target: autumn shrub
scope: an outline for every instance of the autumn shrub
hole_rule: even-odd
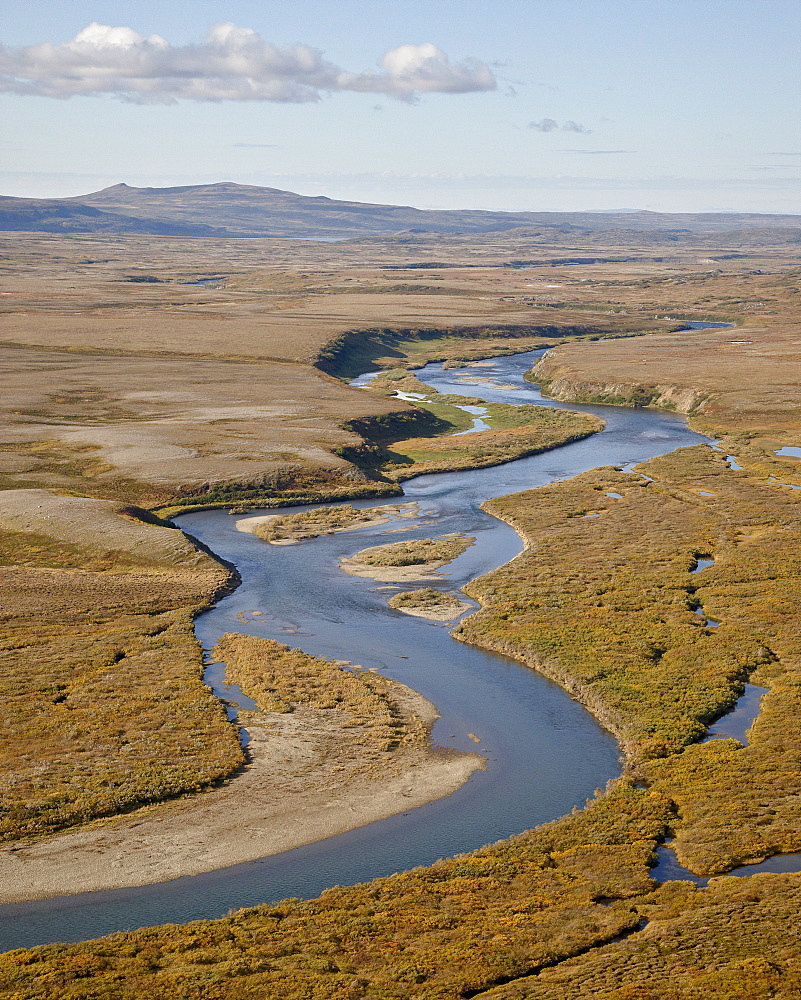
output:
[[[371,672],[347,670],[336,664],[309,655],[272,640],[228,632],[215,646],[214,654],[225,662],[227,679],[241,686],[263,711],[285,713],[300,705],[336,712],[342,716],[341,725],[354,728],[348,737],[353,746],[370,754],[385,753],[404,743],[425,742],[425,730],[419,719],[405,719],[392,696],[393,682]]]
[[[178,550],[185,562],[168,557],[156,542],[121,551],[68,543],[52,534],[0,530],[0,579],[5,597],[0,619],[0,838],[12,840],[51,832],[207,787],[230,774],[244,761],[236,730],[228,722],[221,704],[202,682],[203,663],[193,626],[194,615],[227,580],[227,570],[182,540]],[[88,539],[96,513],[88,500],[83,515]],[[174,533],[155,527],[155,536]]]
[[[369,566],[392,567],[415,566],[437,563],[441,565],[454,560],[475,542],[475,537],[463,535],[444,535],[429,539],[408,540],[365,548],[356,554],[353,561]]]
[[[396,609],[413,608],[433,608],[452,605],[458,599],[453,595],[428,587],[396,594],[389,599],[389,606]]]
[[[801,603],[801,538],[798,522],[801,499],[767,481],[728,469],[723,456],[703,445],[654,459],[640,468],[651,480],[610,470],[595,470],[570,481],[489,502],[487,510],[512,522],[528,542],[520,557],[465,588],[485,606],[457,627],[459,637],[520,658],[556,679],[581,700],[617,735],[643,779],[676,802],[675,846],[680,859],[702,873],[714,873],[779,850],[799,850],[801,747],[796,730],[801,653],[796,611]],[[733,706],[749,679],[770,687],[747,748],[734,741],[698,745],[709,723]],[[714,566],[692,574],[699,556],[714,556]],[[708,628],[707,615],[721,625]]]
[[[268,520],[256,525],[253,529],[253,534],[265,541],[274,542],[278,541],[310,539],[330,532],[355,528],[376,518],[376,511],[358,509],[350,505],[336,505],[285,515],[274,515]]]
[[[655,844],[665,827],[668,806],[663,798],[622,781],[585,811],[507,841],[428,866],[356,886],[330,888],[318,899],[251,908],[224,919],[135,931],[84,944],[52,946],[0,956],[0,990],[12,990],[19,1000],[32,1000],[44,988],[50,1000],[113,996],[121,1000],[147,995],[157,1000],[194,997],[201,984],[216,998],[268,997],[283,1000],[347,997],[454,1000],[549,965],[635,930],[640,920],[634,901],[653,887],[647,868]]]

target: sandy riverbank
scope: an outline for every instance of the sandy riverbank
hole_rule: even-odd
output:
[[[192,875],[271,855],[351,830],[451,794],[484,764],[484,758],[431,746],[402,747],[363,773],[355,773],[341,726],[331,718],[334,713],[299,707],[289,714],[249,714],[250,764],[223,786],[182,800],[137,811],[131,815],[0,851],[3,879],[0,885],[0,902],[6,903],[95,890],[131,887]],[[402,684],[392,683],[392,697],[410,724],[417,718],[429,729],[438,716],[433,704]]]
[[[434,621],[450,622],[461,616],[465,612],[469,610],[475,610],[474,606],[465,602],[455,601],[446,605],[442,605],[425,609],[421,608],[407,608],[399,607],[395,609],[412,616],[424,618]]]
[[[379,566],[362,563],[355,557],[342,557],[339,562],[340,568],[349,575],[362,577],[379,582],[409,583],[419,581],[442,579],[442,575],[435,571],[447,564],[446,560],[440,560],[417,564],[410,566]]]

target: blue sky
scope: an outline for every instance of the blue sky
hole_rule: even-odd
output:
[[[424,5],[349,0],[308,2],[64,0],[9,0],[0,16],[0,193],[46,197],[84,193],[114,183],[155,186],[230,180],[340,198],[431,207],[542,210],[641,208],[666,211],[801,212],[801,7],[796,0],[671,0],[430,0]]]

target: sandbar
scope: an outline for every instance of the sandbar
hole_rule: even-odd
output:
[[[331,712],[299,706],[291,713],[242,713],[250,738],[248,765],[218,788],[43,839],[0,850],[4,878],[0,884],[1,904],[90,891],[138,886],[198,874],[272,855],[351,830],[451,794],[485,763],[485,758],[430,745],[404,746],[385,755],[385,759],[354,775],[353,752]],[[434,706],[412,689],[393,681],[390,695],[411,725],[419,720],[429,732],[438,715]]]
[[[321,524],[317,534],[327,534],[343,532],[383,525],[397,518],[415,518],[418,513],[418,503],[414,501],[404,504],[385,505],[375,509],[374,517],[357,519],[352,523],[337,527],[324,526],[326,507],[320,508]],[[256,534],[256,529],[261,525],[279,519],[286,521],[293,517],[280,510],[270,514],[249,516],[238,519],[235,523],[236,530],[245,533]],[[297,537],[292,537],[292,529],[287,530],[288,537],[279,539],[261,539],[273,545],[290,545],[314,536],[298,532]],[[409,530],[407,527],[395,530]],[[310,527],[305,523],[306,530]]]
[[[340,568],[347,574],[371,579],[381,582],[411,582],[421,580],[441,579],[441,574],[434,572],[448,562],[440,560],[405,566],[379,566],[358,562],[355,557],[341,557],[340,562]]]
[[[393,609],[408,615],[424,618],[435,621],[452,621],[468,610],[475,610],[474,606],[464,602],[455,600],[447,604],[442,604],[427,608],[397,607]]]

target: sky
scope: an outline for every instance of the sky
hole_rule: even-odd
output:
[[[423,4],[361,0],[6,0],[0,18],[0,194],[34,197],[75,196],[120,182],[153,187],[233,181],[349,200],[443,208],[542,211],[646,209],[655,211],[801,213],[801,5],[795,0],[431,0]]]

